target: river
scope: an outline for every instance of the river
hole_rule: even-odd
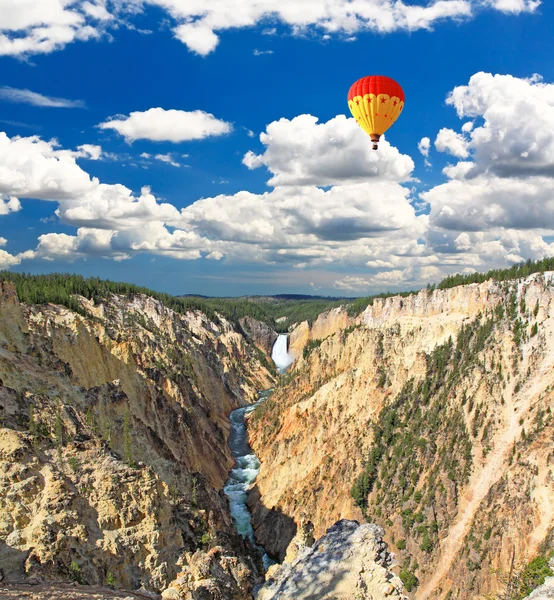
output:
[[[230,417],[231,429],[228,444],[232,454],[236,461],[224,489],[230,504],[230,510],[237,532],[244,537],[249,538],[254,545],[263,553],[263,560],[266,568],[275,563],[255,541],[250,512],[246,503],[248,491],[255,481],[259,473],[261,463],[248,444],[248,437],[246,425],[246,416],[269,397],[274,390],[270,389],[260,392],[257,402],[249,406],[240,408],[231,412]],[[288,352],[288,340],[286,335],[280,335],[273,347],[272,357],[280,373],[284,373],[294,360]]]

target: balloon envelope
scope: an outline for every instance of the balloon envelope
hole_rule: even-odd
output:
[[[348,103],[351,113],[358,123],[371,137],[374,144],[373,148],[377,150],[377,144],[381,135],[393,125],[402,111],[404,104],[404,93],[400,85],[391,78],[383,76],[368,76],[360,79],[351,86],[348,96]]]

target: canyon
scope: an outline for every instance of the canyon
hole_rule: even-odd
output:
[[[88,584],[91,597],[145,597],[212,600],[304,600],[402,598],[448,600],[493,597],[536,556],[548,556],[554,549],[554,403],[554,274],[546,272],[513,281],[494,281],[373,299],[360,311],[346,305],[290,325],[287,339],[251,315],[233,319],[195,309],[177,312],[152,296],[134,293],[75,299],[75,307],[20,302],[14,284],[0,281],[0,566],[7,597],[76,597]],[[239,417],[246,422],[249,437],[234,444],[230,425]],[[249,486],[247,502],[252,518],[226,498],[224,487],[243,502]],[[256,544],[281,563],[266,570]],[[237,509],[244,530],[237,533]],[[283,373],[272,368],[271,355]]]

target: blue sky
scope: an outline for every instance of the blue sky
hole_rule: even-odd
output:
[[[224,0],[75,1],[49,0],[5,1],[0,8],[0,131],[6,132],[0,144],[0,268],[37,273],[67,271],[128,281],[173,293],[232,295],[259,293],[308,293],[357,296],[387,290],[415,288],[454,272],[487,269],[554,254],[554,82],[553,5],[532,0],[451,0],[397,3],[393,0],[331,0],[324,10],[319,2],[236,0],[231,8]],[[347,113],[346,94],[356,78],[380,73],[397,79],[406,93],[406,108],[377,153]]]

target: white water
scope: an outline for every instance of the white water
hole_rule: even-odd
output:
[[[279,335],[279,336],[274,345],[272,351],[272,359],[277,367],[281,371],[285,371],[292,363],[294,359],[292,355],[288,351],[288,337],[285,335]]]
[[[263,561],[266,569],[275,563],[255,541],[254,531],[251,522],[251,515],[247,505],[247,494],[259,474],[261,463],[248,444],[248,438],[245,417],[270,396],[273,390],[267,390],[260,393],[258,400],[255,404],[232,411],[230,415],[231,430],[228,444],[236,463],[223,490],[229,499],[230,510],[237,532],[244,537],[249,538],[253,545],[258,548],[263,555]],[[292,363],[294,359],[288,352],[288,337],[284,335],[279,335],[272,349],[272,358],[278,370],[283,373]]]
[[[254,533],[251,522],[251,515],[246,504],[248,491],[255,481],[261,466],[260,462],[249,446],[245,421],[245,416],[250,413],[271,394],[272,390],[267,390],[260,393],[258,401],[252,405],[235,410],[230,414],[231,430],[228,444],[236,463],[223,490],[229,499],[231,513],[237,532],[244,537],[248,537],[254,546],[258,548],[263,554],[264,564],[266,568],[275,563],[255,541]]]

